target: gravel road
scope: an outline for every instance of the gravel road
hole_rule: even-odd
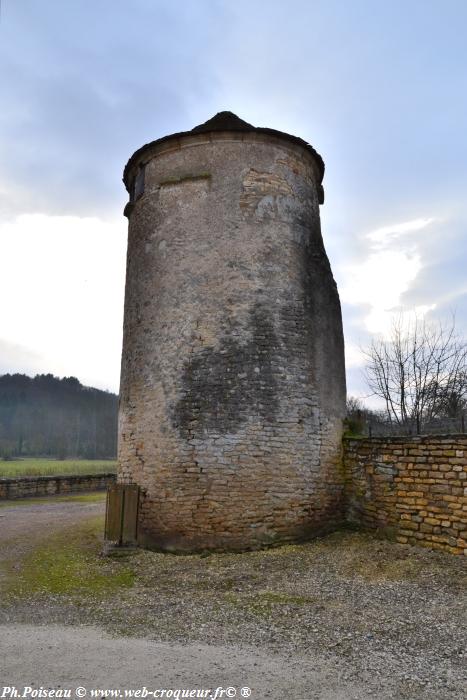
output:
[[[175,556],[144,551],[110,562],[100,556],[101,543],[87,535],[85,565],[98,575],[106,566],[112,577],[131,570],[132,584],[113,590],[58,592],[46,588],[24,595],[3,598],[0,607],[0,657],[5,685],[101,688],[181,688],[252,687],[252,700],[330,700],[375,698],[405,700],[464,700],[466,683],[466,632],[465,559],[379,540],[365,533],[341,532],[304,544],[251,553]],[[11,558],[15,548],[18,577],[40,542],[63,548],[65,542],[80,541],[80,527],[103,515],[103,503],[50,503],[0,508],[0,527],[7,526],[0,561],[11,580]]]
[[[28,686],[76,689],[80,685],[90,693],[90,689],[137,689],[145,686],[149,689],[210,689],[234,687],[241,698],[241,688],[250,688],[252,700],[263,698],[278,700],[294,699],[347,700],[366,697],[364,688],[342,681],[332,664],[318,663],[312,658],[271,654],[247,647],[195,644],[171,644],[139,639],[112,639],[97,629],[56,626],[36,627],[26,625],[0,626],[0,653],[5,669],[4,684],[21,688]]]
[[[57,497],[49,499],[21,499],[21,501],[0,501],[0,583],[4,572],[3,563],[13,558],[19,561],[36,546],[55,534],[62,531],[66,528],[71,528],[91,517],[103,515],[104,511],[104,494],[99,502],[72,501],[67,497]]]

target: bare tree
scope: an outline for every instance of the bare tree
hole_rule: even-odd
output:
[[[450,325],[437,324],[418,319],[406,324],[400,318],[393,322],[389,340],[374,340],[365,354],[367,358],[366,379],[374,395],[381,397],[385,403],[387,419],[401,428],[414,428],[419,435],[423,427],[434,418],[444,416],[457,417],[465,407],[467,398],[467,342],[456,332],[454,318]]]

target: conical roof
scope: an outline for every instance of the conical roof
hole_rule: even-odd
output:
[[[255,127],[243,120],[233,113],[229,111],[223,111],[218,113],[213,117],[202,124],[197,126],[192,129],[192,132],[199,133],[214,131],[254,131]]]
[[[157,145],[168,141],[181,139],[186,136],[201,133],[227,131],[250,133],[259,133],[281,138],[290,141],[303,147],[312,155],[318,167],[320,175],[320,180],[322,180],[324,173],[324,163],[321,157],[310,144],[298,137],[273,129],[261,127],[256,127],[246,122],[230,111],[223,111],[218,113],[210,119],[203,123],[195,127],[190,131],[181,132],[168,135],[146,144],[137,150],[130,158],[124,170],[123,179],[126,186],[128,173],[133,164],[140,159],[143,153]]]

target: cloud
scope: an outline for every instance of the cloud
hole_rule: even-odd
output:
[[[37,211],[59,214],[71,212],[86,215],[92,212],[104,217],[124,205],[125,195],[121,180],[124,165],[134,150],[143,144],[165,134],[192,127],[190,111],[193,103],[205,106],[216,83],[206,55],[206,47],[221,43],[212,11],[188,0],[175,10],[150,2],[137,2],[134,9],[126,3],[112,2],[72,5],[54,0],[46,0],[39,5],[28,0],[24,3],[8,3],[2,12],[2,41],[0,45],[2,106],[0,117],[3,156],[0,173],[13,189],[27,190],[22,205],[14,210],[10,198],[4,198],[3,210],[16,214]],[[203,111],[203,121],[212,115]]]
[[[103,388],[118,390],[121,348],[126,240],[124,223],[88,217],[64,216],[50,216],[43,214],[27,214],[0,224],[0,258],[3,262],[0,278],[0,295],[3,300],[0,331],[0,366],[3,372],[22,371],[26,373],[49,372],[60,375],[77,375],[83,382]]]
[[[348,304],[365,305],[367,310],[364,319],[365,329],[371,333],[387,333],[394,313],[402,310],[404,294],[410,289],[423,267],[422,256],[417,238],[412,236],[419,233],[434,222],[434,218],[425,217],[381,227],[368,233],[363,237],[366,244],[366,251],[364,259],[356,263],[341,266],[340,275],[343,282],[340,289],[341,299]],[[415,309],[420,316],[434,308],[436,304],[420,304]]]
[[[374,247],[384,247],[395,240],[406,234],[422,230],[423,229],[434,221],[434,218],[420,218],[414,220],[382,227],[373,231],[366,235],[366,238],[374,244]]]
[[[363,367],[365,360],[360,348],[354,343],[350,341],[345,343],[345,355],[346,369]]]
[[[0,339],[0,375],[8,373],[26,373],[31,374],[41,373],[46,363],[46,359],[37,353],[16,343],[8,342]]]

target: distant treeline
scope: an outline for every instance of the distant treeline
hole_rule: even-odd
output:
[[[112,393],[84,386],[75,377],[57,378],[50,374],[38,375],[33,378],[20,374],[0,376],[0,458],[27,456],[48,456],[60,458],[77,457],[89,459],[116,458],[118,396]]]

